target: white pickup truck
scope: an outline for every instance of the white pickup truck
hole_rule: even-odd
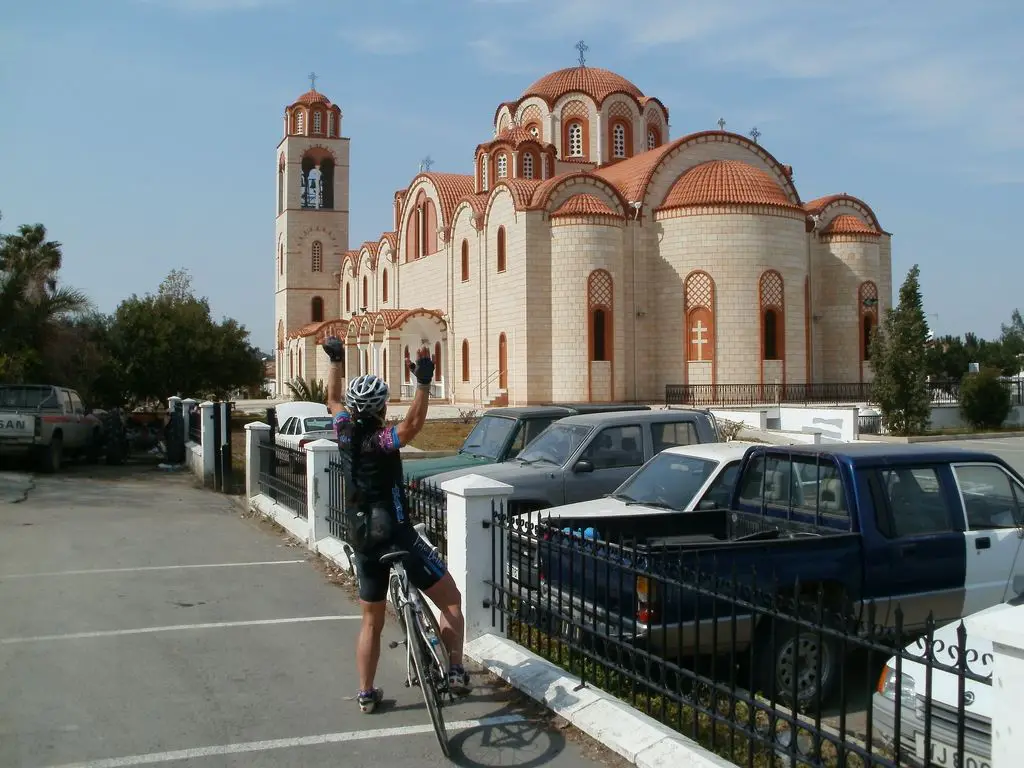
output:
[[[75,390],[49,385],[18,385],[0,385],[0,456],[28,455],[40,462],[43,471],[54,472],[60,469],[64,456],[70,454],[90,456],[98,452],[102,443],[102,425],[99,419],[88,413],[79,394]]]

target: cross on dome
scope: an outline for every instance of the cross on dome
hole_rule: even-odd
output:
[[[589,46],[587,46],[581,38],[574,46],[578,52],[578,59],[580,68],[585,66],[585,53],[589,50]]]
[[[309,72],[311,73],[307,76],[311,83],[311,90],[315,90],[315,83],[317,79],[319,79],[318,75],[314,72]]]

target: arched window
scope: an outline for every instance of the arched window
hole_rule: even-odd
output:
[[[345,312],[350,314],[351,310],[351,283],[346,283],[345,292]]]
[[[686,336],[687,362],[710,362],[714,360],[715,349],[714,332],[714,283],[710,275],[703,271],[694,271],[687,276],[685,287]]]
[[[387,269],[384,269],[381,278],[382,282],[381,287],[382,303],[387,303],[389,298],[389,277]]]
[[[300,111],[296,113],[295,120],[295,132],[298,134],[305,134],[305,117],[304,112]]]
[[[506,232],[504,226],[500,226],[497,233],[497,272],[503,272],[506,270]]]
[[[364,311],[369,308],[368,291],[368,279],[365,275],[362,282],[362,302],[360,311]]]
[[[613,281],[609,272],[602,268],[591,272],[588,278],[588,290],[589,356],[590,361],[611,361],[613,351]]]
[[[279,215],[283,212],[284,206],[285,176],[285,164],[283,154],[279,163],[278,184],[278,199],[277,206]]]
[[[278,266],[280,275],[283,275],[284,248],[283,243],[279,246]]]
[[[436,342],[434,346],[434,351],[433,360],[435,367],[434,380],[440,382],[442,379],[441,350],[441,346],[439,342]]]
[[[312,245],[312,271],[318,273],[323,271],[323,249],[321,241],[314,241]]]
[[[659,145],[660,141],[659,131],[653,126],[649,126],[647,133],[647,150],[655,149]]]
[[[533,154],[529,152],[524,152],[522,159],[522,163],[523,177],[527,179],[534,179],[534,159]]]
[[[387,350],[385,347],[382,351],[381,377],[387,382],[388,378],[388,355]]]
[[[335,116],[333,112],[328,114],[328,137],[334,137],[335,133]]]
[[[469,244],[467,239],[463,239],[461,246],[461,278],[462,282],[468,281],[470,277],[469,250]]]
[[[324,304],[323,299],[319,296],[314,296],[311,301],[311,322],[322,322],[324,319]]]
[[[468,339],[464,339],[462,343],[461,354],[461,362],[462,382],[470,382],[470,362],[469,358],[470,350]]]
[[[313,132],[316,134],[320,134],[322,130],[322,113],[319,111],[315,111],[313,114]]]
[[[503,179],[507,177],[508,173],[508,159],[506,154],[503,153],[498,156],[496,164],[497,174],[497,179]]]
[[[284,350],[284,325],[283,320],[279,320],[278,324],[277,333],[277,350]]]
[[[507,339],[505,333],[501,332],[499,336],[498,345],[498,385],[500,389],[507,390],[508,386],[508,369],[507,346]]]
[[[761,311],[762,353],[762,360],[782,360],[784,355],[785,326],[784,321],[784,289],[782,275],[774,270],[768,270],[761,275],[759,286],[760,305]]]
[[[866,281],[861,284],[859,291],[860,333],[860,353],[862,361],[871,361],[871,351],[872,333],[877,324],[878,314],[878,293],[876,284],[871,281]]]
[[[583,157],[583,129],[581,123],[574,121],[568,125],[568,157]]]
[[[481,187],[483,191],[488,191],[489,184],[488,173],[488,165],[486,156],[482,156],[480,160],[480,165]]]
[[[404,382],[409,383],[411,374],[410,369],[410,351],[408,345],[404,349]]]
[[[621,123],[617,123],[613,126],[612,135],[612,156],[615,158],[626,158],[626,131],[625,126]]]

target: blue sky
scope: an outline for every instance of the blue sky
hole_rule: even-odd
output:
[[[408,183],[427,154],[437,170],[470,172],[474,147],[489,136],[494,109],[544,73],[576,63],[575,41],[586,39],[588,63],[619,72],[670,107],[672,137],[713,128],[720,116],[737,133],[759,128],[761,143],[793,170],[802,199],[844,191],[867,200],[893,237],[893,279],[897,287],[912,263],[921,263],[926,309],[936,332],[997,334],[1015,306],[1024,309],[1019,229],[1024,203],[1024,6],[1019,0],[826,3],[797,0],[648,0],[631,10],[619,0],[387,0],[367,4],[322,0],[54,0],[44,3],[6,0],[0,30],[0,146],[4,147],[0,184],[0,231],[38,220],[65,246],[64,281],[88,292],[101,310],[111,311],[123,296],[154,290],[169,270],[186,266],[218,315],[234,316],[251,328],[255,344],[272,347],[275,155],[284,107],[308,87],[307,72],[319,73],[318,88],[341,106],[352,147],[351,248],[391,227],[391,194]]]

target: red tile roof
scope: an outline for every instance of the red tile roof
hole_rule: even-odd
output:
[[[853,215],[847,214],[841,214],[830,221],[828,225],[821,231],[821,234],[853,234],[879,236],[880,234],[875,228],[865,223],[859,218]]]
[[[880,233],[884,232],[874,212],[867,203],[860,199],[845,193],[824,196],[814,199],[803,204],[803,208],[812,215],[818,215],[833,203],[846,202],[856,209],[862,211],[869,220],[874,229]]]
[[[551,105],[564,95],[575,92],[590,96],[599,104],[611,94],[619,92],[626,93],[638,101],[644,97],[643,92],[634,84],[620,75],[605,69],[583,66],[577,66],[559,70],[545,75],[533,83],[522,93],[520,100],[530,96],[539,96]]]
[[[697,205],[739,204],[776,206],[801,210],[799,206],[791,203],[785,192],[768,173],[749,164],[734,160],[712,160],[695,166],[683,173],[673,185],[658,211]]]
[[[499,184],[508,187],[512,195],[514,202],[515,210],[526,210],[530,208],[531,201],[537,189],[543,182],[537,179],[512,178],[502,180],[495,185],[496,188]]]
[[[475,179],[473,174],[461,174],[434,172],[421,172],[416,178],[428,178],[435,188],[440,199],[441,207],[439,224],[443,225],[447,230],[451,225],[451,218],[457,204],[462,198],[475,192]]]
[[[579,216],[608,216],[620,219],[624,218],[598,197],[587,193],[582,193],[571,196],[557,209],[550,214],[550,218],[557,218]]]
[[[330,100],[323,94],[314,90],[310,90],[299,96],[295,103],[301,104],[309,106],[316,104],[331,106],[332,104]]]

